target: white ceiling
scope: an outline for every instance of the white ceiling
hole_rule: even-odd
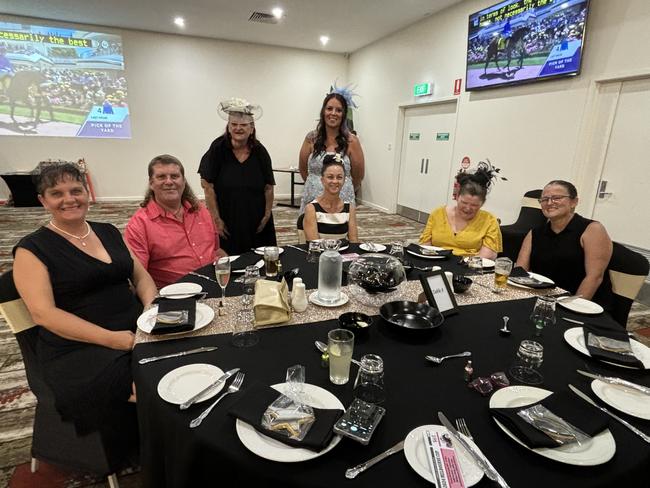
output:
[[[339,53],[350,53],[462,0],[188,0],[181,1],[161,0],[2,0],[2,13],[62,21],[187,35],[325,51]],[[248,22],[253,11],[269,13],[276,5],[284,9],[285,17],[276,25]],[[186,23],[185,29],[180,29],[172,23],[174,16],[184,16]],[[320,45],[319,38],[322,34],[331,38],[326,48]]]

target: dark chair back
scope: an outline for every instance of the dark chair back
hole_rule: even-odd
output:
[[[608,267],[608,271],[612,286],[614,297],[612,313],[613,318],[624,327],[626,327],[629,313],[632,304],[648,276],[650,268],[650,264],[644,256],[637,252],[630,249],[619,243],[614,242],[612,256]]]
[[[0,310],[15,334],[22,356],[29,387],[37,398],[32,437],[32,457],[56,465],[101,476],[107,476],[126,466],[125,453],[129,452],[130,446],[121,446],[122,452],[107,452],[104,435],[98,431],[81,436],[77,434],[74,424],[63,420],[55,406],[54,394],[43,378],[41,366],[37,356],[37,347],[39,327],[32,324],[27,327],[31,318],[15,287],[11,270],[0,276]],[[134,406],[125,403],[125,409],[130,411],[131,422],[124,422],[124,429],[132,429],[137,440],[137,422]]]
[[[523,240],[528,232],[533,228],[545,223],[546,219],[541,211],[541,207],[537,199],[541,197],[542,189],[527,191],[522,198],[522,204],[519,215],[516,221],[512,224],[500,226],[503,240],[503,252],[499,255],[508,257],[514,261],[516,260]]]

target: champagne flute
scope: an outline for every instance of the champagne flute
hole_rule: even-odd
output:
[[[230,258],[228,257],[223,257],[218,259],[215,263],[215,272],[217,281],[220,286],[222,290],[222,298],[219,304],[220,309],[223,309],[224,305],[226,287],[229,281],[231,269]]]

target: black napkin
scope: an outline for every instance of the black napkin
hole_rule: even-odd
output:
[[[158,315],[165,312],[188,311],[187,320],[180,323],[165,323],[157,320],[151,332],[154,335],[183,332],[194,330],[196,310],[196,298],[176,299],[163,299],[158,300]]]
[[[629,337],[627,333],[624,329],[615,329],[598,325],[591,323],[587,323],[583,326],[585,345],[591,357],[601,360],[612,362],[618,364],[644,369],[644,364],[634,356],[626,355],[592,346],[588,345],[588,334],[591,333],[599,336],[618,340],[629,344]]]
[[[527,422],[516,413],[531,407],[537,404],[541,404],[556,415],[592,437],[607,428],[609,419],[607,415],[599,411],[594,407],[579,399],[573,393],[565,392],[559,392],[551,395],[541,401],[527,405],[513,408],[490,408],[491,414],[505,426],[509,431],[530,448],[546,447],[553,448],[560,446],[548,436]]]
[[[231,261],[231,270],[244,270],[248,266],[256,264],[260,259],[263,259],[263,256],[251,251],[243,254],[239,256],[235,261]]]
[[[517,266],[511,272],[509,276],[509,280],[515,283],[526,286],[530,288],[539,289],[554,288],[556,284],[541,281],[535,278],[531,277],[525,269],[521,267]]]
[[[263,428],[261,424],[263,415],[269,406],[279,397],[280,393],[271,387],[257,384],[246,390],[237,403],[232,406],[228,413],[232,416],[246,422],[263,434],[291,446],[305,448],[317,452],[327,447],[330,443],[334,434],[332,428],[343,412],[338,409],[325,409],[313,408],[316,419],[302,441],[290,439],[283,435]]]
[[[443,256],[447,257],[452,254],[452,250],[440,250],[435,252],[435,254],[425,254],[421,246],[417,244],[411,243],[405,248],[410,251],[425,257],[434,256]]]

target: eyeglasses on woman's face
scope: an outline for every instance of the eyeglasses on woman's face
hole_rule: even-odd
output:
[[[552,195],[554,196],[550,196],[539,198],[538,201],[541,205],[552,203],[558,203],[564,199],[566,198],[570,198],[570,196],[568,195]]]

